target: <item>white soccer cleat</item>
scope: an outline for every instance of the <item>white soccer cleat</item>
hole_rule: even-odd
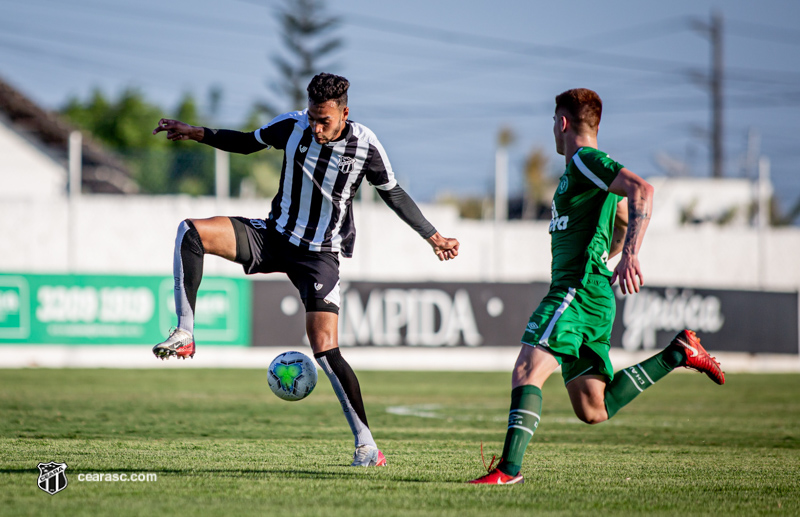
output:
[[[375,466],[386,466],[386,460],[383,454],[377,447],[370,445],[361,445],[356,447],[353,458],[353,463],[350,465],[355,467],[360,466],[366,467]]]
[[[165,341],[154,346],[153,351],[154,355],[158,358],[164,359],[168,359],[173,356],[184,359],[193,357],[195,353],[195,345],[193,335],[185,330],[180,328],[176,328],[171,331],[169,338]]]

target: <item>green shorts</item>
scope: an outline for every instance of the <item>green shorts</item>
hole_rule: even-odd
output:
[[[582,285],[577,287],[559,287],[553,286],[532,315],[522,338],[522,343],[535,347],[540,346],[552,353],[562,367],[562,374],[565,384],[582,375],[603,375],[610,381],[613,377],[613,367],[609,358],[610,338],[616,310],[616,301],[608,277],[596,274],[588,274]]]

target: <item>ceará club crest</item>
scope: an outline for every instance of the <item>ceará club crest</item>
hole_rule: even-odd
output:
[[[38,487],[42,490],[52,495],[59,492],[67,487],[68,483],[65,472],[67,468],[67,464],[54,462],[46,463],[39,463],[38,466],[40,473],[38,479]]]
[[[348,174],[353,171],[355,162],[355,158],[351,157],[343,156],[339,159],[338,168],[340,173]]]

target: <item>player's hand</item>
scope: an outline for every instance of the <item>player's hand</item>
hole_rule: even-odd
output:
[[[459,243],[457,239],[453,238],[448,238],[442,237],[437,231],[437,233],[427,239],[427,240],[432,247],[434,252],[441,262],[442,261],[453,259],[458,255]]]
[[[159,122],[157,127],[153,131],[153,135],[163,131],[167,132],[167,139],[173,141],[190,140],[201,140],[202,136],[203,128],[199,128],[176,120],[162,118]]]
[[[620,260],[613,272],[611,279],[612,286],[616,280],[619,279],[619,285],[623,295],[628,294],[638,293],[640,286],[644,285],[644,281],[643,277],[637,256],[623,252]]]

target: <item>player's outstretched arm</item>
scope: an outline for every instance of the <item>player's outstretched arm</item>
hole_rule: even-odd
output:
[[[459,243],[456,239],[442,237],[429,221],[424,217],[416,204],[410,197],[398,184],[389,189],[378,188],[379,197],[405,222],[430,244],[438,258],[443,261],[455,258],[458,254]]]
[[[457,239],[453,238],[448,238],[441,236],[437,231],[434,235],[426,239],[432,247],[434,252],[441,262],[442,261],[453,259],[458,255],[459,245],[460,245]]]
[[[173,141],[189,140],[202,141],[204,134],[204,128],[193,126],[177,120],[163,118],[159,120],[158,125],[153,131],[153,135],[163,132],[167,133],[167,139]]]
[[[157,126],[153,131],[153,135],[165,131],[167,135],[167,139],[172,141],[193,140],[227,152],[247,154],[267,148],[265,144],[258,142],[253,133],[245,133],[237,131],[224,129],[209,129],[204,127],[192,126],[177,120],[161,118]]]
[[[626,168],[622,168],[615,179],[609,187],[609,191],[627,198],[628,208],[628,223],[626,235],[622,247],[622,256],[612,275],[612,284],[619,278],[620,288],[623,294],[631,294],[639,291],[639,287],[645,283],[638,259],[638,254],[652,213],[653,187],[643,179]]]

